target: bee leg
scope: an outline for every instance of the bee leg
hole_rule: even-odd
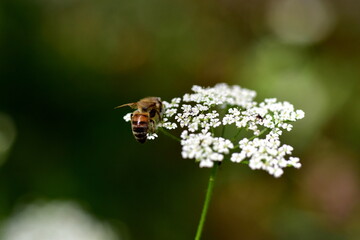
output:
[[[152,120],[150,120],[149,125],[148,132],[151,133],[155,133],[156,129],[156,126],[154,121]]]

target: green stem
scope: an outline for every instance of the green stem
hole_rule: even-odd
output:
[[[249,142],[250,141],[258,137],[259,137],[269,129],[265,128],[258,134],[260,135],[254,135],[253,137],[249,138]]]
[[[237,140],[236,139],[242,131],[243,129],[244,128],[240,128],[239,130],[233,138],[233,140]]]
[[[173,135],[162,128],[159,128],[159,131],[163,133],[165,135],[175,140],[180,142],[181,140],[181,139]]]
[[[215,179],[217,171],[219,165],[216,163],[215,163],[212,169],[208,184],[206,192],[206,195],[202,211],[196,234],[195,239],[196,240],[200,240],[206,217],[210,202],[213,191]]]
[[[223,137],[225,133],[225,124],[222,128],[221,137]]]

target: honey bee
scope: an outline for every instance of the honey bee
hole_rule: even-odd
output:
[[[136,110],[131,114],[131,124],[132,132],[136,140],[141,143],[145,143],[147,139],[147,133],[154,133],[156,130],[156,124],[161,120],[163,112],[163,105],[160,98],[156,97],[149,97],[141,99],[137,102],[124,104],[114,108],[117,109],[123,107],[128,106]]]

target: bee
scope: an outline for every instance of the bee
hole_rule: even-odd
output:
[[[163,113],[163,105],[160,98],[156,97],[148,97],[142,99],[137,102],[124,104],[114,108],[117,109],[123,107],[128,106],[136,110],[131,114],[131,126],[132,132],[136,140],[141,143],[145,143],[147,139],[147,133],[155,133],[157,123],[161,120]]]

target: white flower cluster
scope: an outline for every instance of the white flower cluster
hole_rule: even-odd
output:
[[[256,138],[251,141],[246,138],[242,139],[239,143],[239,146],[242,152],[236,153],[231,154],[231,161],[238,163],[249,157],[249,167],[252,169],[261,169],[265,170],[276,177],[282,176],[283,172],[282,168],[291,166],[296,168],[300,168],[299,158],[291,157],[286,161],[285,156],[291,154],[293,149],[291,146],[285,144],[280,147],[281,143],[279,140],[279,135],[275,131],[271,131],[266,137],[265,139]]]
[[[195,159],[200,161],[200,167],[212,167],[216,161],[222,161],[224,157],[223,153],[227,155],[234,146],[230,140],[220,137],[213,137],[210,132],[204,133],[199,133],[193,134],[195,133],[188,134],[188,130],[184,130],[181,135],[182,155],[183,158]]]
[[[163,101],[165,109],[162,121],[158,126],[171,131],[179,127],[183,129],[181,134],[182,158],[194,159],[200,163],[200,167],[212,167],[215,162],[223,161],[227,154],[232,162],[240,162],[247,160],[251,169],[262,169],[277,177],[282,176],[283,168],[291,166],[298,168],[301,166],[298,158],[293,157],[285,158],[292,153],[293,148],[288,145],[281,145],[279,138],[283,130],[291,131],[293,126],[291,122],[304,118],[304,111],[294,109],[293,105],[287,102],[278,102],[275,98],[267,99],[260,103],[254,101],[257,92],[236,86],[230,86],[224,83],[207,88],[192,86],[193,93],[186,94],[181,98],[174,98],[169,102]],[[234,126],[240,130],[244,129],[253,133],[253,137],[240,140],[232,140],[221,137],[215,135],[216,129],[220,127],[224,128],[229,125]],[[237,130],[230,139],[236,139]]]

